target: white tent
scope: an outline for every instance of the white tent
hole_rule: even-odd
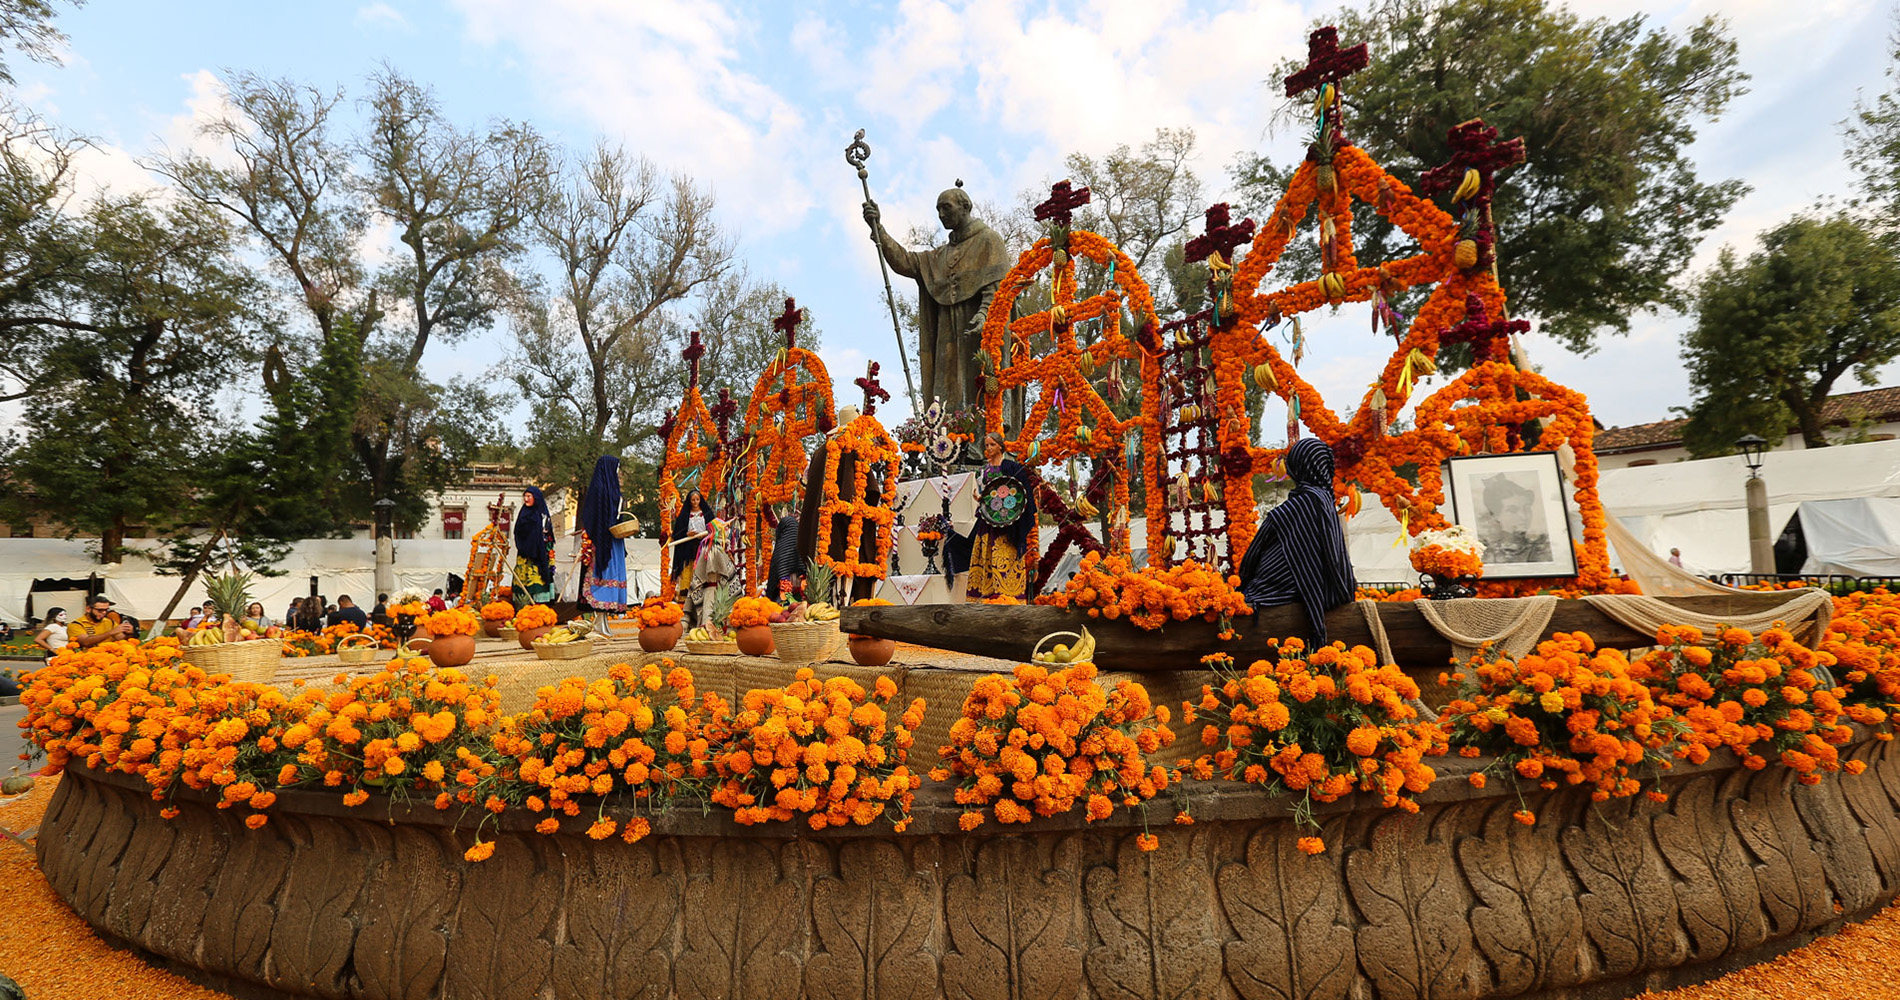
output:
[[[1900,497],[1860,497],[1840,500],[1803,502],[1799,507],[1800,524],[1807,548],[1807,558],[1802,568],[1802,573],[1865,576],[1900,576]]]

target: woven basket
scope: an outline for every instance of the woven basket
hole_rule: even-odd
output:
[[[499,629],[499,637],[508,642],[518,642],[518,630],[509,626],[504,626]]]
[[[808,664],[826,659],[842,640],[843,635],[836,621],[817,622],[770,623],[777,655],[781,661],[792,664]]]
[[[341,663],[352,664],[369,662],[374,658],[380,646],[374,638],[364,633],[355,633],[344,637],[335,647],[335,654]],[[352,645],[353,642],[360,640],[364,645]]]
[[[727,640],[696,641],[688,640],[683,643],[688,652],[697,655],[738,655],[737,641]]]
[[[611,536],[618,539],[624,539],[638,534],[641,529],[641,523],[636,519],[628,519],[616,523],[608,529]]]
[[[223,673],[231,675],[233,681],[266,684],[271,682],[282,659],[282,641],[278,639],[262,639],[183,647],[183,656],[187,662],[209,673]]]
[[[590,636],[563,643],[549,643],[541,641],[534,641],[533,646],[538,657],[543,660],[569,660],[585,658],[592,655],[594,650],[594,638]]]

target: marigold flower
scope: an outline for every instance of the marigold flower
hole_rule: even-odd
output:
[[[478,841],[464,853],[465,860],[474,863],[485,861],[492,856],[495,850],[495,841]]]
[[[1315,836],[1305,836],[1298,839],[1295,845],[1299,851],[1310,856],[1322,853],[1327,849],[1322,838]]]

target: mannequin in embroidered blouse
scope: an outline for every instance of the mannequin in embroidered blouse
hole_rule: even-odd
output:
[[[1027,580],[1025,557],[1029,534],[1038,515],[1028,469],[1005,455],[1004,437],[994,431],[984,436],[984,466],[979,484],[976,520],[972,530],[966,597],[974,602],[997,597],[1026,598]]]
[[[1243,597],[1253,609],[1296,603],[1302,605],[1318,646],[1327,643],[1325,613],[1353,600],[1357,588],[1334,501],[1333,482],[1335,462],[1331,447],[1316,438],[1303,438],[1290,446],[1285,459],[1286,469],[1295,486],[1286,500],[1266,513],[1239,567]]]

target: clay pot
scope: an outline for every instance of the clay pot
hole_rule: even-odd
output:
[[[895,653],[895,641],[891,639],[852,634],[847,637],[848,648],[853,661],[859,665],[869,667],[884,666],[890,662]]]
[[[550,625],[528,629],[519,629],[517,633],[517,640],[523,649],[532,651],[534,640],[553,630],[554,626]]]
[[[433,638],[427,648],[426,653],[436,666],[445,668],[463,666],[472,660],[476,647],[473,635],[456,634]]]
[[[638,639],[641,649],[646,652],[663,652],[673,649],[683,632],[683,623],[676,623],[671,625],[651,627],[646,627],[639,630]]]
[[[493,621],[484,619],[481,624],[482,631],[485,636],[489,638],[502,638],[501,629],[504,623],[501,621]]]
[[[768,656],[775,652],[775,644],[769,625],[753,625],[738,628],[735,632],[735,640],[741,654],[753,656]]]

